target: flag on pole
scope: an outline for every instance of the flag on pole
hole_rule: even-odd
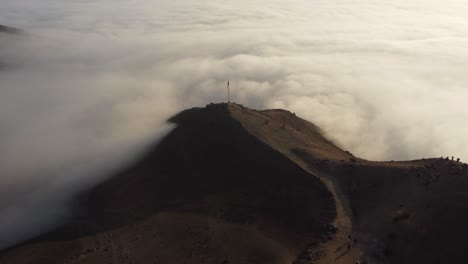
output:
[[[228,99],[228,104],[230,101],[230,87],[229,86],[230,82],[228,79],[227,85]]]

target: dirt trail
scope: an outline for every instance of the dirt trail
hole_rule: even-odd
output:
[[[334,237],[323,245],[323,250],[327,254],[316,263],[321,264],[329,264],[333,263],[340,264],[354,263],[362,257],[363,253],[360,248],[353,243],[354,237],[352,225],[351,212],[349,202],[337,186],[335,178],[313,168],[310,163],[293,152],[294,149],[300,149],[307,150],[312,147],[307,144],[311,141],[309,135],[296,129],[292,128],[293,125],[297,127],[297,124],[289,124],[287,121],[279,122],[277,118],[270,118],[267,114],[245,108],[235,105],[230,105],[229,109],[234,118],[238,120],[244,127],[250,133],[259,139],[284,155],[304,169],[321,180],[334,197],[337,216],[334,224],[338,229]],[[353,235],[350,242],[348,235]],[[351,247],[348,250],[348,243]],[[298,119],[294,117],[290,120]],[[268,120],[267,124],[264,120]]]
[[[311,169],[310,166],[304,165],[302,160],[289,157],[293,160],[296,161],[299,165],[312,174],[319,177],[333,195],[337,212],[337,217],[334,224],[339,228],[334,238],[325,244],[325,248],[327,252],[326,257],[319,261],[318,263],[355,263],[355,261],[360,259],[363,254],[360,248],[348,239],[348,235],[352,235],[352,241],[356,235],[353,232],[351,216],[351,210],[349,204],[349,202],[339,189],[334,181],[335,179],[326,174]],[[348,244],[352,247],[348,250]]]

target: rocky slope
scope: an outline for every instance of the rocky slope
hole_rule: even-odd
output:
[[[468,235],[468,226],[463,224],[468,218],[468,168],[467,164],[443,158],[437,158],[395,162],[376,162],[360,159],[347,152],[342,151],[324,138],[313,125],[284,110],[254,111],[235,106],[229,106],[233,115],[249,132],[305,169],[321,178],[335,197],[338,215],[338,224],[342,232],[338,232],[334,239],[325,244],[328,254],[320,263],[355,263],[356,259],[362,263],[364,258],[370,263],[464,263],[465,239]],[[268,127],[259,125],[261,119],[269,120]],[[351,248],[347,251],[348,235],[352,237]],[[358,243],[354,246],[354,238]]]
[[[439,159],[431,159],[402,162],[373,162],[357,158],[326,139],[318,127],[285,110],[256,111],[236,104],[213,104],[184,111],[170,119],[178,125],[159,145],[137,164],[124,170],[79,198],[79,213],[69,223],[50,233],[18,246],[0,252],[0,263],[219,263],[354,263],[358,261],[372,263],[462,263],[467,229],[462,223],[468,219],[468,171],[465,164]]]

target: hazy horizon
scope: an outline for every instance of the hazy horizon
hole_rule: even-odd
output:
[[[252,108],[284,108],[320,126],[334,142],[357,156],[372,160],[401,160],[452,155],[468,162],[468,108],[465,103],[468,96],[468,75],[464,72],[468,65],[468,3],[459,0],[429,1],[418,0],[385,2],[375,0],[333,1],[192,1],[145,1],[28,0],[12,1],[0,0],[0,24],[23,29],[27,34],[20,36],[0,36],[0,61],[10,67],[0,71],[0,199],[0,248],[33,236],[49,228],[68,215],[70,196],[79,189],[91,186],[116,169],[137,157],[153,142],[170,129],[163,123],[169,116],[185,108],[226,101],[225,84],[230,79],[233,100]],[[27,223],[21,219],[34,219],[38,225]]]

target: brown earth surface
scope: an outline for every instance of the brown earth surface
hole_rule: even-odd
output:
[[[65,225],[48,234],[0,252],[0,263],[16,264],[25,263],[130,263],[292,263],[297,264],[348,263],[353,264],[357,261],[371,263],[466,263],[464,253],[468,228],[464,223],[468,218],[468,170],[465,164],[438,158],[399,162],[372,162],[358,158],[327,140],[318,127],[285,110],[256,111],[236,104],[213,104],[203,108],[195,108],[181,112],[170,120],[178,126],[143,159],[80,197],[76,216]]]

